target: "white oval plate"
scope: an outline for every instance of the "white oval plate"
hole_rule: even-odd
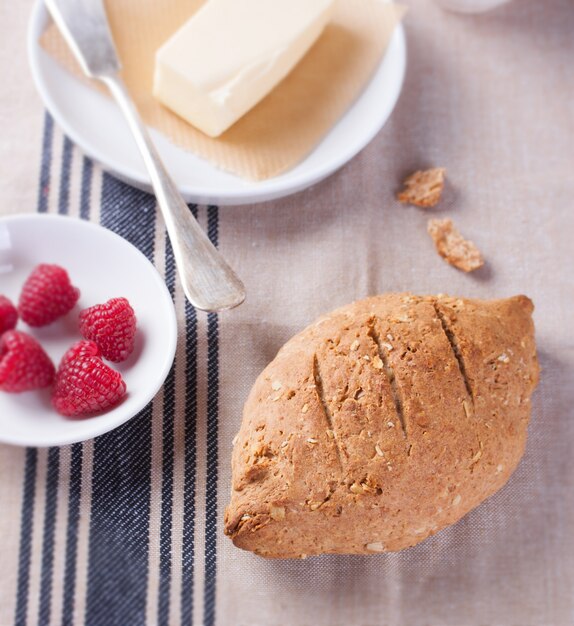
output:
[[[160,133],[150,128],[151,134],[168,170],[187,202],[235,205],[266,201],[297,192],[325,178],[346,163],[373,139],[391,114],[400,93],[406,68],[406,47],[403,27],[399,24],[392,37],[385,56],[371,81],[356,102],[308,157],[286,173],[265,181],[249,182],[218,169],[206,161],[176,146]],[[150,181],[127,126],[119,110],[111,100],[80,82],[56,63],[39,45],[39,38],[47,23],[48,15],[41,0],[37,0],[31,19],[28,35],[28,52],[35,84],[47,108],[66,134],[88,155],[117,177],[139,188],[150,191]]]
[[[38,263],[55,263],[67,269],[73,284],[81,290],[79,302],[71,313],[47,327],[32,329],[20,320],[16,328],[36,337],[57,366],[64,352],[81,337],[77,328],[77,316],[80,309],[120,296],[126,297],[134,308],[137,320],[136,346],[131,356],[123,363],[110,365],[122,373],[129,392],[120,404],[106,413],[82,419],[72,419],[61,416],[50,405],[50,389],[14,394],[0,392],[0,441],[16,445],[41,447],[68,444],[85,440],[107,432],[129,420],[152,399],[165,379],[173,362],[177,340],[176,317],[171,297],[163,281],[153,266],[140,251],[116,234],[102,227],[71,217],[34,214],[0,218],[0,291],[16,304],[24,281]]]

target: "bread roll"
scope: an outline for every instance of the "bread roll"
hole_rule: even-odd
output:
[[[255,382],[245,406],[242,424],[234,446],[232,464],[232,497],[225,516],[225,531],[237,546],[266,557],[295,558],[325,553],[375,553],[400,550],[414,545],[456,521],[503,486],[516,467],[524,451],[531,395],[539,378],[530,300],[524,296],[488,301],[442,297],[421,297],[405,294],[388,294],[359,301],[326,315],[287,342]]]

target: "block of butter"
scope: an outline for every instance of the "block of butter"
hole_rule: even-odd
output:
[[[209,136],[218,137],[264,97],[284,78],[306,53],[319,36],[330,18],[335,0],[208,0],[156,53],[153,93],[160,102]]]

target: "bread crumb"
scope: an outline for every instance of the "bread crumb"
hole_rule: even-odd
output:
[[[397,199],[401,202],[427,208],[435,206],[440,200],[444,186],[444,177],[446,170],[445,168],[434,168],[426,170],[417,171],[406,178],[403,183],[404,187],[403,191],[397,194]]]
[[[376,369],[382,369],[383,367],[383,361],[377,356],[376,355],[373,359],[373,367]]]
[[[429,219],[427,230],[434,242],[437,251],[448,263],[465,272],[470,272],[476,270],[484,265],[484,260],[480,252],[474,243],[463,238],[450,219]]]

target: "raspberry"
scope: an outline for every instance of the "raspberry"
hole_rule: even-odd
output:
[[[117,404],[126,393],[126,386],[121,375],[103,362],[100,357],[95,355],[94,350],[98,348],[92,342],[80,341],[70,348],[63,357],[57,372],[52,398],[52,403],[55,409],[64,416],[81,417],[101,412]]]
[[[54,379],[55,371],[53,363],[38,342],[32,337],[22,332],[14,330],[9,330],[3,334],[0,340],[0,390],[16,393],[50,386]]]
[[[6,331],[15,328],[18,318],[18,314],[17,310],[10,300],[7,297],[0,295],[0,336]]]
[[[32,272],[23,286],[19,301],[19,312],[22,320],[32,327],[44,326],[53,322],[60,317],[66,314],[74,307],[80,296],[80,291],[72,285],[66,270],[56,265],[40,264]]]
[[[111,299],[104,304],[99,304],[80,311],[79,322],[80,333],[87,339],[94,341],[99,347],[104,358],[113,362],[119,362],[124,360],[133,352],[136,327],[136,318],[134,312],[127,299],[122,297]]]
[[[100,351],[97,345],[92,341],[81,340],[77,342],[70,348],[66,351],[61,360],[58,369],[59,373],[62,369],[62,368],[68,365],[73,361],[81,357],[88,357],[92,356],[97,357],[101,357]]]

